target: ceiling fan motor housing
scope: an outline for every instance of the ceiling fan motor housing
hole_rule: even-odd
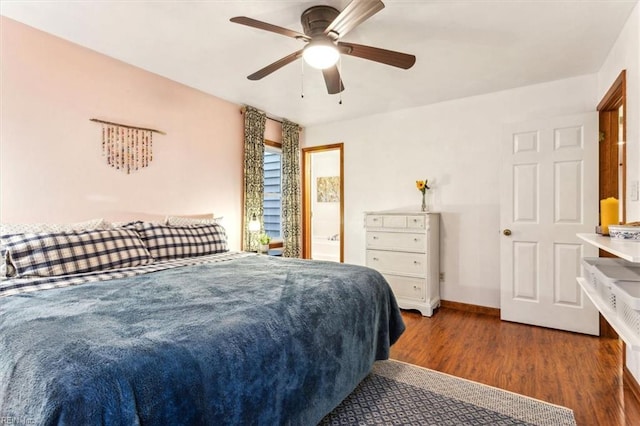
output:
[[[339,14],[339,11],[333,7],[320,5],[322,6],[314,6],[307,9],[301,14],[301,22],[304,34],[312,38],[322,35],[327,27],[329,26]]]

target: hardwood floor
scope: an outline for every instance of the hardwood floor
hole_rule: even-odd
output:
[[[601,338],[502,321],[494,316],[461,311],[448,308],[440,308],[431,318],[423,317],[415,311],[402,311],[407,329],[391,350],[392,358],[525,395],[572,409],[578,425],[595,426],[640,425],[640,404],[623,383],[623,364],[622,343],[617,339]]]

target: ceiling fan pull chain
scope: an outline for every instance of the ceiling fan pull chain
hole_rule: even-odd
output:
[[[301,61],[301,98],[304,98],[304,62],[306,61]]]
[[[340,89],[342,89],[342,55],[340,55],[339,58],[338,69],[339,67],[339,85]],[[339,105],[342,105],[342,94],[343,90],[341,90],[339,92]]]

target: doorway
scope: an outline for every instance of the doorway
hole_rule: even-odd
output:
[[[343,143],[301,149],[302,151],[302,160],[303,180],[302,184],[303,210],[303,258],[308,259],[344,262],[344,221]]]
[[[622,70],[597,107],[599,118],[599,199],[603,200],[612,197],[618,200],[619,211],[618,215],[619,223],[626,223],[626,195],[627,191],[626,182],[626,70]],[[600,326],[600,335],[604,337],[617,338],[617,333],[601,314],[599,318]],[[599,257],[616,257],[615,255],[600,249]]]
[[[626,142],[626,71],[623,70],[598,105],[597,109],[599,113],[599,196],[600,200],[610,197],[616,198],[619,202],[619,223],[626,223]],[[606,252],[601,252],[601,256],[609,256]]]

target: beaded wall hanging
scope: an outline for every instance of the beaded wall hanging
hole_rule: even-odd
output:
[[[102,124],[102,154],[107,160],[108,165],[129,174],[132,172],[148,166],[153,159],[153,133],[167,134],[161,131],[153,129],[131,126],[92,118],[91,121],[97,122]]]

